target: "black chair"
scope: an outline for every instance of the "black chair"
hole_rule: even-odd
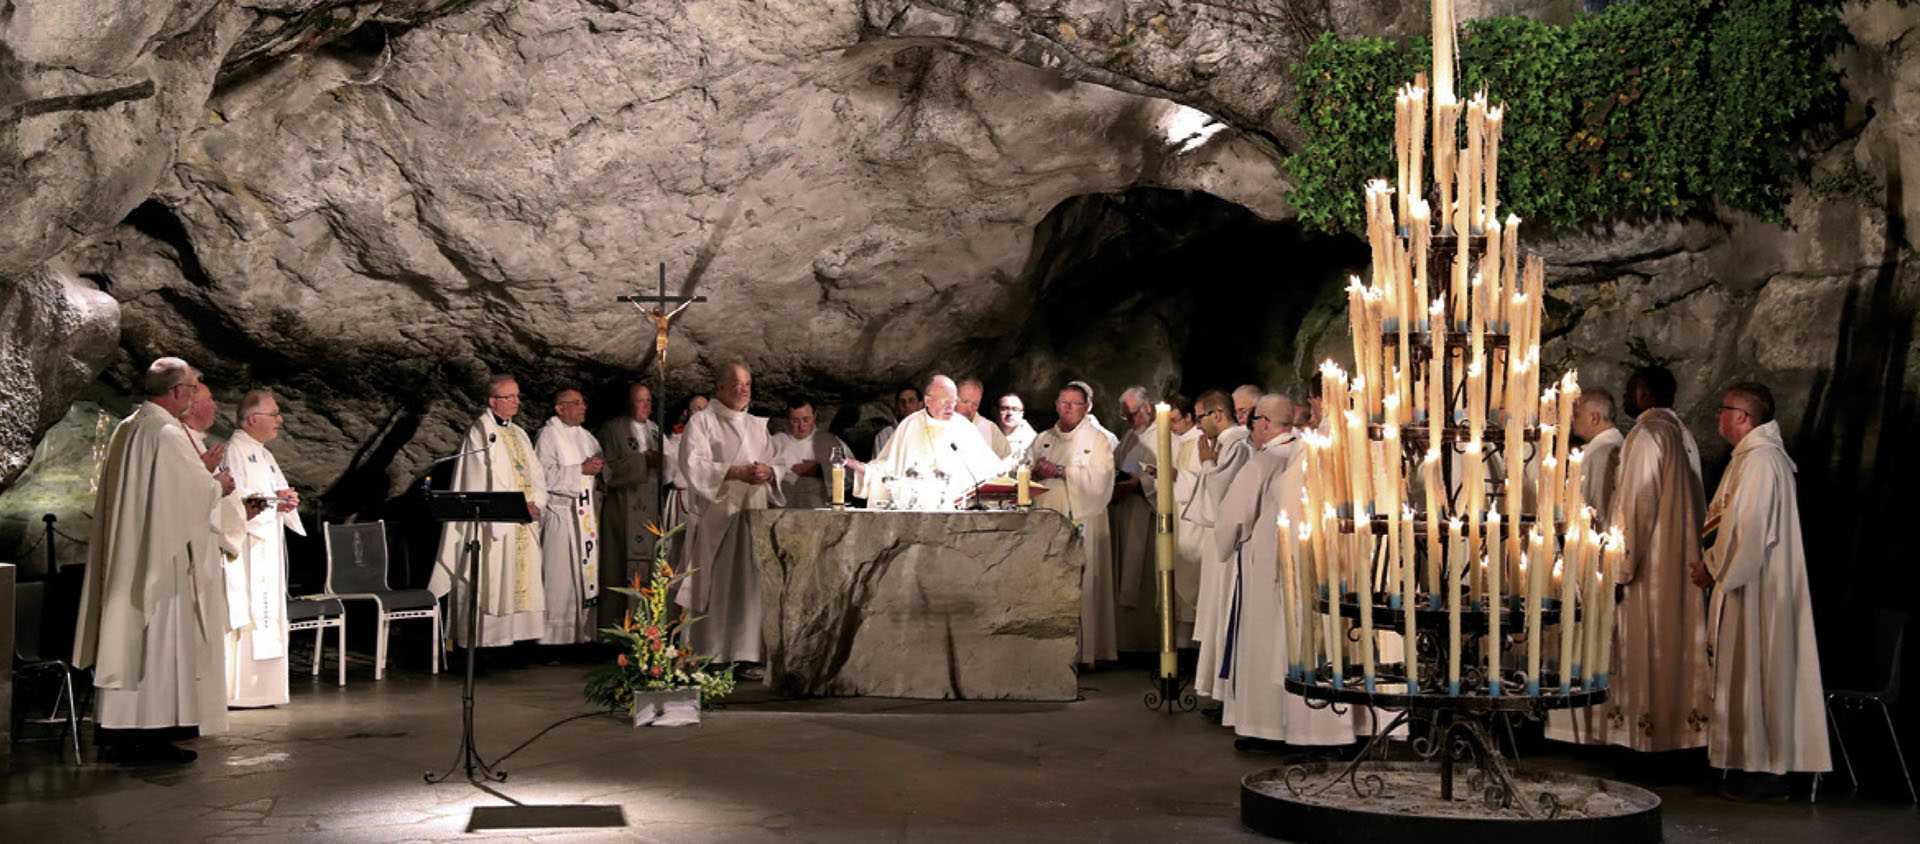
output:
[[[76,765],[82,762],[79,740],[79,715],[73,680],[74,671],[65,659],[47,655],[42,649],[47,589],[44,582],[19,582],[15,588],[15,676],[22,677],[37,674],[57,675],[60,686],[47,722],[63,722],[63,732],[70,736]],[[66,717],[62,719],[59,712],[63,703],[66,708]],[[14,734],[18,735],[18,722]]]
[[[1920,802],[1890,712],[1891,705],[1897,702],[1900,692],[1901,662],[1908,614],[1896,611],[1876,610],[1873,642],[1881,649],[1878,654],[1887,658],[1873,668],[1881,674],[1870,680],[1884,680],[1884,685],[1873,691],[1828,689],[1826,696],[1827,714],[1849,776],[1857,789],[1860,783],[1853,767],[1834,713],[1836,708],[1861,712],[1874,705],[1880,708],[1912,802]]]
[[[289,632],[315,630],[315,636],[311,668],[311,674],[318,677],[323,660],[325,632],[327,628],[337,629],[337,685],[345,686],[347,654],[345,646],[345,612],[343,603],[338,598],[289,598],[287,606],[287,613]]]
[[[440,673],[442,652],[442,622],[438,601],[430,591],[423,589],[393,590],[388,583],[388,558],[384,520],[369,523],[323,524],[327,566],[327,578],[324,594],[308,597],[374,601],[378,617],[375,665],[375,680],[382,679],[386,665],[389,624],[392,620],[431,619],[433,626],[431,653],[432,674]]]

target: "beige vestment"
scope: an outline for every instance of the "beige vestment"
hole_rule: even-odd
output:
[[[1767,422],[1740,439],[1707,514],[1708,535],[1715,538],[1704,559],[1716,582],[1709,619],[1714,672],[1714,720],[1710,731],[1709,762],[1715,767],[1776,773],[1831,771],[1823,691],[1795,490],[1794,465],[1786,453],[1777,422]]]
[[[1690,581],[1690,566],[1701,558],[1700,535],[1705,503],[1694,450],[1680,420],[1670,409],[1656,408],[1643,412],[1621,446],[1620,474],[1610,520],[1624,530],[1625,550],[1616,580],[1625,587],[1616,614],[1608,702],[1603,705],[1604,719],[1590,719],[1589,733],[1599,740],[1646,752],[1706,746],[1711,712],[1711,682],[1706,649],[1705,594]]]

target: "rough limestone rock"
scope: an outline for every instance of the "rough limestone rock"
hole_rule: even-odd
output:
[[[1077,696],[1076,661],[1083,551],[1072,523],[1052,511],[939,513],[803,510],[760,510],[743,515],[761,580],[767,682],[791,695],[867,695],[936,699],[1072,700]]]
[[[95,378],[115,350],[118,337],[118,305],[110,296],[82,285],[54,266],[44,266],[0,287],[0,393],[8,397],[0,406],[0,489],[21,475],[40,435],[66,414],[74,396]]]
[[[1348,349],[1338,292],[1353,238],[1271,237],[1271,259],[1236,271],[1194,263],[1207,240],[1178,230],[1233,226],[1233,214],[1286,222],[1289,65],[1320,32],[1400,37],[1427,32],[1425,4],[1368,0],[1169,3],[1164,0],[690,0],[407,0],[345,4],[326,0],[16,3],[0,25],[0,106],[22,116],[0,125],[0,299],[50,263],[120,302],[120,338],[23,342],[4,375],[106,363],[99,399],[116,416],[141,364],[164,352],[193,359],[228,404],[249,386],[273,387],[291,416],[275,452],[322,516],[375,512],[457,442],[489,369],[521,372],[532,423],[561,381],[584,381],[603,414],[620,382],[651,364],[651,329],[611,297],[653,283],[656,264],[667,263],[671,290],[712,297],[679,317],[668,363],[669,399],[705,385],[708,367],[734,357],[754,363],[762,400],[801,390],[844,412],[934,368],[985,373],[1042,409],[1063,376],[1088,376],[1107,400],[1130,382],[1194,391],[1248,379],[1293,392],[1321,356]],[[1842,7],[1855,42],[1838,55],[1852,99],[1846,121],[1811,162],[1815,180],[1856,167],[1872,182],[1851,195],[1799,190],[1784,228],[1732,214],[1621,223],[1524,241],[1549,259],[1548,367],[1581,369],[1584,384],[1616,389],[1630,366],[1659,361],[1681,372],[1683,409],[1711,458],[1724,452],[1710,424],[1719,384],[1752,376],[1774,383],[1805,483],[1831,501],[1885,499],[1916,418],[1899,394],[1920,388],[1920,357],[1907,353],[1920,322],[1920,286],[1907,225],[1920,206],[1920,73],[1915,61],[1920,5],[1875,0]],[[84,378],[0,396],[4,462],[16,467]],[[1462,16],[1515,13],[1561,22],[1578,12],[1571,0],[1462,2]],[[1264,296],[1225,316],[1189,304],[1252,288]],[[1170,200],[1197,192],[1219,198],[1212,206]],[[91,411],[60,430],[93,431]],[[1194,365],[1242,358],[1242,370]],[[1175,380],[1203,370],[1219,384]]]

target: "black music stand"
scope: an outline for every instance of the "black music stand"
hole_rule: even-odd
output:
[[[463,741],[448,772],[437,776],[428,771],[423,776],[428,784],[447,782],[454,771],[464,765],[468,782],[479,783],[476,772],[495,782],[504,782],[507,776],[505,771],[494,771],[479,754],[474,741],[475,671],[475,651],[479,628],[479,578],[480,544],[477,535],[470,535],[463,550],[467,558],[466,668],[462,701]],[[445,523],[489,524],[494,523],[527,523],[532,521],[525,496],[519,492],[474,492],[464,491],[434,492],[429,490],[426,496],[427,511],[437,521]]]

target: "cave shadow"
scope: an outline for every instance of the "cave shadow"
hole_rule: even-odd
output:
[[[1920,414],[1904,382],[1913,352],[1913,323],[1920,310],[1917,292],[1902,284],[1902,250],[1908,238],[1902,206],[1904,185],[1897,171],[1889,171],[1885,198],[1886,234],[1881,261],[1869,285],[1848,290],[1831,367],[1816,383],[1810,409],[1793,437],[1809,583],[1827,688],[1871,688],[1881,669],[1869,661],[1874,648],[1853,646],[1874,641],[1874,609],[1890,609],[1914,613],[1920,577],[1911,563],[1913,551],[1895,528],[1920,508],[1920,493],[1914,486],[1920,455],[1912,446],[1912,434],[1920,428]],[[1904,746],[1913,749],[1920,706],[1911,694],[1898,703]],[[1920,648],[1907,647],[1902,671],[1909,676],[1920,676]],[[1907,638],[1914,639],[1911,619]]]

